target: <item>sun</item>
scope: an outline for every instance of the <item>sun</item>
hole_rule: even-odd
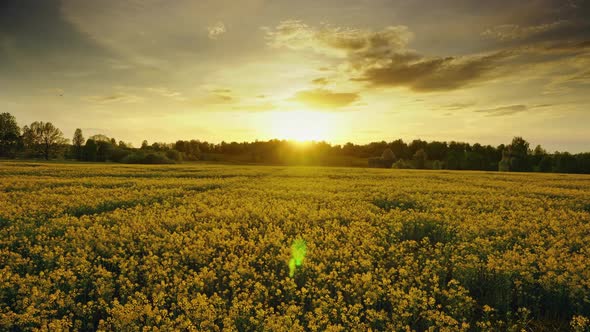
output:
[[[328,114],[312,111],[301,110],[295,111],[274,112],[271,116],[270,123],[270,133],[273,138],[292,140],[301,142],[308,141],[322,141],[331,139],[332,129],[332,122]]]

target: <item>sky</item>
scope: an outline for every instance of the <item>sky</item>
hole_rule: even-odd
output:
[[[477,0],[428,1],[424,0],[112,0],[90,1],[68,0],[0,0],[0,111],[12,113],[22,127],[34,121],[52,121],[69,139],[78,127],[87,136],[101,134],[138,145],[145,139],[151,142],[173,142],[179,139],[198,139],[212,142],[280,139],[323,140],[336,144],[416,139],[458,141],[496,145],[509,143],[513,136],[520,136],[551,151],[590,152],[590,0],[481,1]]]

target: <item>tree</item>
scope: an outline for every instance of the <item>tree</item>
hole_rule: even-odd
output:
[[[180,152],[184,152],[186,151],[185,146],[185,141],[181,140],[178,140],[175,144],[174,148],[175,150]]]
[[[510,171],[510,157],[509,150],[506,148],[505,147],[502,151],[502,158],[498,164],[498,171],[502,172],[506,172]]]
[[[411,156],[413,156],[417,151],[422,149],[425,152],[426,149],[428,144],[426,141],[423,141],[419,139],[415,139],[417,140],[413,140],[408,146],[408,149]]]
[[[103,162],[109,160],[110,160],[112,154],[114,149],[114,147],[110,142],[104,141],[97,141],[97,146],[96,161],[100,161]]]
[[[442,142],[434,141],[427,144],[425,151],[430,159],[433,160],[444,160],[446,157],[446,155],[448,147],[446,142]]]
[[[423,150],[425,149],[418,149],[414,154],[413,158],[415,163],[415,167],[418,169],[424,169],[426,164],[427,156],[425,151]]]
[[[529,143],[521,137],[514,137],[511,144],[508,146],[510,158],[510,171],[524,172],[530,170],[530,164],[528,159],[529,151]]]
[[[556,152],[554,155],[554,167],[553,171],[560,173],[576,173],[578,169],[577,161],[575,157],[568,152],[558,153]]]
[[[93,139],[88,139],[84,147],[83,152],[83,159],[86,161],[96,161],[97,159],[97,153],[98,147],[96,143]]]
[[[389,146],[392,150],[397,158],[401,159],[410,158],[411,156],[409,153],[408,147],[407,145],[401,138],[390,143]]]
[[[82,130],[78,127],[75,131],[74,136],[72,141],[74,152],[76,159],[81,160],[82,158],[82,149],[85,142],[85,138],[83,137]]]
[[[55,152],[59,146],[67,143],[67,140],[63,137],[63,133],[50,122],[42,122],[35,121],[29,127],[25,126],[23,129],[23,138],[27,147],[32,150],[41,153],[46,160],[49,160],[50,156]]]
[[[395,155],[391,149],[389,148],[388,148],[383,151],[381,158],[385,160],[395,160]]]
[[[551,172],[553,167],[553,160],[551,156],[547,155],[543,156],[538,165],[538,171],[543,172]]]
[[[144,150],[149,148],[149,145],[147,140],[144,140],[141,145],[141,149]]]
[[[16,122],[16,118],[9,113],[0,113],[0,157],[5,157],[13,155],[18,144],[20,136],[20,129]]]
[[[111,138],[103,134],[96,134],[94,135],[89,137],[88,139],[91,139],[95,141],[96,142],[106,142],[110,143],[111,142]]]
[[[446,167],[447,169],[460,170],[463,164],[464,164],[464,160],[465,154],[468,149],[468,144],[457,142],[451,141],[448,145],[445,161]]]

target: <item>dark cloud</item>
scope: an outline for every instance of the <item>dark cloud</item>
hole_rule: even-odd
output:
[[[590,83],[590,70],[587,70],[574,75],[573,75],[565,80],[568,82],[575,82],[586,83]]]
[[[354,80],[366,82],[374,86],[396,87],[403,86],[418,92],[454,90],[479,82],[485,81],[494,77],[493,73],[497,67],[499,61],[509,55],[505,53],[497,53],[492,55],[482,56],[460,57],[432,58],[423,58],[416,61],[397,61],[391,60],[381,64],[363,69],[361,77]]]
[[[223,88],[219,88],[211,90],[212,93],[221,94],[231,94],[232,92],[232,90],[231,89]]]
[[[227,95],[221,95],[220,94],[212,96],[222,102],[230,102],[234,100],[235,99],[231,96]]]
[[[82,97],[82,101],[83,100],[94,103],[102,104],[106,104],[119,102],[126,103],[134,103],[141,102],[145,99],[135,94],[123,93],[119,92],[114,94],[106,95],[102,95],[88,96]]]
[[[68,21],[64,20],[59,10],[60,0],[46,0],[42,1],[26,0],[1,0],[0,5],[0,69],[7,65],[7,70],[14,71],[19,70],[23,73],[39,70],[43,64],[55,71],[79,70],[83,66],[79,63],[83,60],[97,62],[110,55],[77,31]],[[67,53],[63,51],[67,48]]]
[[[528,106],[522,104],[518,104],[516,105],[504,106],[488,109],[477,110],[474,112],[482,113],[486,113],[487,116],[502,116],[511,115],[527,111],[530,109]]]
[[[324,26],[313,28],[299,21],[284,21],[275,30],[267,29],[267,37],[272,47],[285,47],[293,49],[310,48],[323,54],[339,54],[332,51],[341,52],[348,67],[348,73],[353,80],[365,82],[370,86],[391,87],[406,87],[421,92],[452,90],[457,89],[492,78],[499,61],[510,56],[510,52],[496,52],[491,54],[478,56],[428,57],[406,48],[412,35],[405,26],[391,26],[379,31]]]
[[[459,103],[454,103],[447,105],[446,105],[442,108],[444,108],[447,110],[459,110],[468,108],[474,105],[476,103],[470,102],[457,102]]]
[[[322,53],[340,54],[349,57],[381,57],[387,54],[391,54],[392,50],[397,50],[405,48],[412,36],[406,26],[390,26],[378,31],[340,27],[324,24],[318,27],[312,27],[298,20],[285,20],[273,29],[265,28],[268,44],[273,47],[283,47],[293,49],[303,49],[310,48]]]
[[[233,94],[231,89],[225,88],[216,88],[209,90],[208,96],[202,100],[207,104],[229,104],[237,102],[238,100]]]
[[[317,78],[313,80],[312,81],[313,84],[323,86],[329,84],[330,81],[326,78],[324,77],[320,77],[322,78]]]
[[[551,42],[547,42],[534,44],[524,48],[524,50],[535,52],[544,53],[563,53],[568,54],[575,53],[586,52],[590,51],[590,39],[586,40],[562,41]]]
[[[409,48],[409,44],[414,34],[405,26],[389,26],[380,30],[360,29],[333,26],[325,24],[314,27],[297,20],[283,21],[274,29],[266,29],[268,45],[293,49],[310,49],[325,55],[341,58],[344,66],[339,66],[340,72],[346,74],[354,81],[365,82],[368,86],[387,87],[404,87],[417,92],[447,91],[461,89],[505,75],[511,75],[525,64],[555,60],[538,57],[534,59],[527,58],[532,53],[553,53],[559,56],[569,57],[576,53],[587,52],[590,48],[590,26],[587,19],[581,20],[576,14],[581,4],[573,13],[570,7],[565,8],[557,3],[548,3],[541,12],[532,11],[533,19],[521,19],[522,22],[498,25],[487,29],[482,33],[485,37],[499,41],[492,49],[478,54],[447,56],[427,56]],[[564,18],[552,17],[546,14],[555,11],[561,12]],[[526,7],[517,6],[519,11],[525,12]],[[536,19],[544,22],[535,23]]]
[[[313,90],[306,90],[297,92],[290,100],[302,103],[310,107],[325,109],[347,107],[360,99],[359,93],[351,93],[335,92],[324,89],[315,89]]]
[[[505,24],[496,26],[483,31],[482,36],[495,39],[502,41],[511,40],[519,40],[528,38],[548,32],[557,30],[572,23],[565,20],[558,20],[558,21],[536,25],[528,26],[522,26],[515,24]]]

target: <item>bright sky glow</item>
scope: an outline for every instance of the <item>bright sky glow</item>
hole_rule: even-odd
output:
[[[210,0],[146,1],[6,0],[0,6],[0,110],[14,114],[21,126],[36,121],[51,121],[70,138],[78,127],[88,136],[100,133],[139,145],[142,140],[172,142],[178,139],[199,139],[215,142],[281,138],[297,140],[325,140],[337,144],[398,139],[454,140],[492,144],[508,143],[513,136],[523,136],[534,145],[541,144],[549,150],[586,151],[590,140],[590,93],[590,26],[588,1],[541,0],[533,2],[461,0],[433,1],[291,0]]]

